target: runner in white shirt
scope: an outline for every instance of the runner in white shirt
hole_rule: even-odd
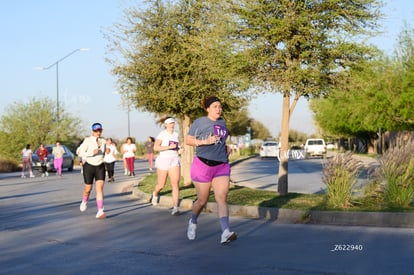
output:
[[[84,184],[83,197],[80,206],[80,211],[82,212],[86,211],[89,198],[93,186],[93,182],[95,179],[96,197],[96,202],[98,211],[95,218],[102,219],[106,218],[106,214],[104,212],[104,197],[103,190],[105,179],[105,173],[104,156],[106,149],[106,141],[101,137],[103,129],[101,123],[94,123],[92,126],[92,135],[86,138],[80,146],[78,151],[83,161],[83,170]]]
[[[180,214],[179,209],[179,192],[180,170],[180,155],[181,151],[179,147],[179,140],[178,133],[174,131],[175,121],[173,117],[168,117],[163,120],[165,128],[156,138],[154,145],[154,150],[160,152],[155,162],[157,170],[157,182],[152,197],[152,203],[155,207],[158,203],[159,197],[159,191],[163,189],[167,180],[167,176],[169,176],[172,189],[173,210],[171,214],[176,216]]]
[[[113,182],[115,181],[114,176],[114,170],[116,159],[117,161],[116,156],[118,153],[116,146],[113,142],[111,138],[107,138],[106,143],[106,150],[104,158],[104,160],[106,171],[108,175],[108,182]]]

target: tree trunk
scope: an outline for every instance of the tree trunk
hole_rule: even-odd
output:
[[[189,146],[185,144],[185,142],[190,125],[190,119],[189,117],[185,115],[183,120],[182,121],[180,129],[180,138],[183,140],[179,142],[181,143],[184,149],[184,151],[182,155],[181,156],[181,174],[183,178],[184,186],[187,186],[191,184],[190,170],[192,162],[194,155],[194,150],[193,146]]]
[[[290,108],[290,93],[286,91],[283,95],[282,115],[281,128],[281,139],[280,158],[278,180],[278,193],[282,196],[288,195],[288,158],[289,160],[288,152],[289,146],[288,142],[289,132]]]

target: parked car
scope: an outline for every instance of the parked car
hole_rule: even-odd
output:
[[[74,162],[75,156],[65,145],[61,145],[64,149],[65,152],[63,156],[63,160],[62,169],[67,169],[68,171],[72,171],[74,167]],[[48,144],[50,145],[45,145],[45,147],[48,151],[47,164],[47,170],[50,171],[55,171],[54,166],[54,157],[52,153],[54,145],[52,144]],[[37,148],[32,155],[32,167],[35,169],[39,169],[41,168],[41,164],[40,162],[37,154],[38,148]]]
[[[268,157],[279,158],[280,147],[278,142],[274,141],[264,141],[260,147],[260,156],[262,159]]]
[[[327,150],[327,148],[324,139],[321,139],[315,138],[313,139],[307,139],[305,144],[304,146],[304,150],[305,158],[314,157],[319,157],[326,158]]]
[[[328,150],[334,150],[335,149],[335,145],[331,142],[328,142],[326,145]]]

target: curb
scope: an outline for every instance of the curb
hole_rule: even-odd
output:
[[[395,227],[414,228],[414,213],[388,212],[350,212],[328,211],[310,211],[309,215],[310,215],[309,223],[314,224],[338,225],[351,226],[359,226],[382,227]]]

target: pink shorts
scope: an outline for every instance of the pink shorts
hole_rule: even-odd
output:
[[[175,167],[180,166],[180,157],[178,156],[158,156],[156,159],[155,164],[156,168],[162,170],[168,170],[171,168]]]
[[[214,178],[222,176],[230,176],[230,164],[228,163],[224,163],[214,166],[209,166],[203,162],[197,157],[195,157],[192,164],[191,169],[191,177],[192,181],[196,182],[205,183],[210,183]]]

